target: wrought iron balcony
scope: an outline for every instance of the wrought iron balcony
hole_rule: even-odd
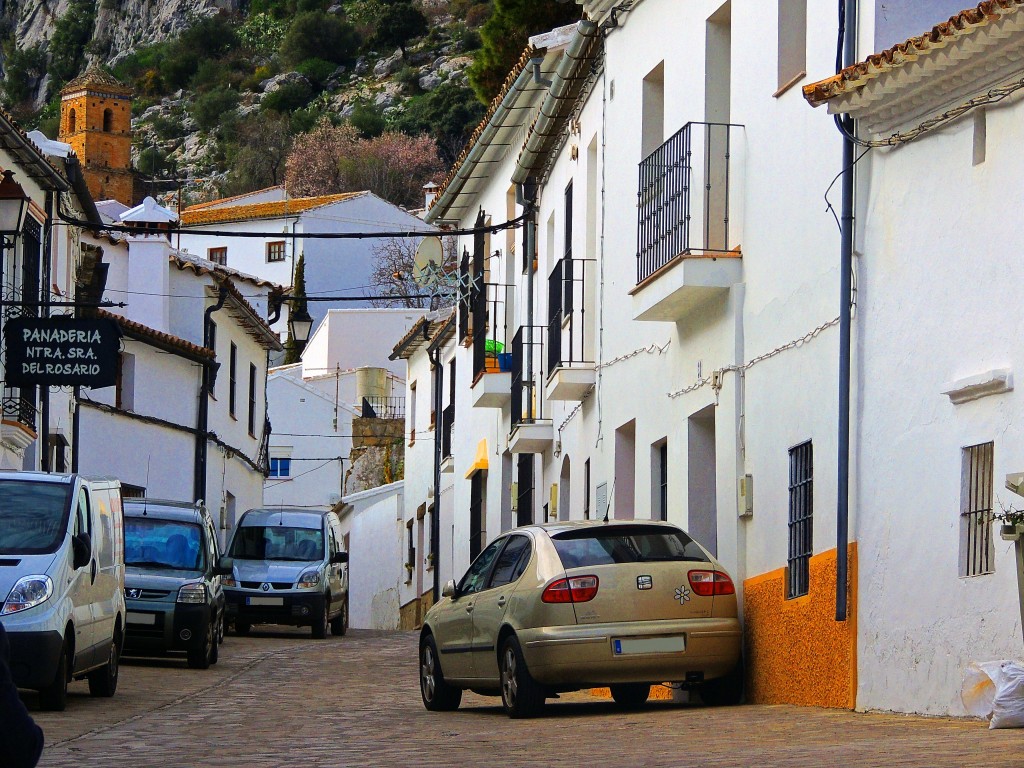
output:
[[[514,453],[526,453],[543,452],[553,439],[551,420],[544,415],[544,400],[538,393],[539,383],[544,381],[543,365],[544,359],[542,326],[519,327],[512,341],[511,421],[512,435],[509,449]]]
[[[474,407],[500,408],[508,404],[511,390],[511,352],[509,344],[507,322],[509,302],[508,297],[513,287],[507,285],[487,284],[476,298],[473,310],[472,389]]]
[[[641,320],[677,320],[682,313],[714,292],[727,289],[741,279],[741,255],[732,219],[735,180],[731,162],[734,154],[733,132],[742,126],[720,123],[689,123],[640,163],[638,199],[637,287],[634,291],[634,318]],[[671,285],[648,290],[648,286],[672,272]]]
[[[548,304],[549,312],[547,360],[548,370],[547,400],[579,400],[595,382],[595,367],[589,347],[592,343],[587,337],[587,269],[591,262],[587,260],[574,259],[570,250],[555,266],[548,279]]]
[[[361,407],[361,418],[392,419],[405,419],[405,397],[368,396],[362,398]]]
[[[35,433],[37,412],[33,398],[26,397],[15,389],[8,388],[2,399],[2,414],[4,422],[12,422],[21,425]]]

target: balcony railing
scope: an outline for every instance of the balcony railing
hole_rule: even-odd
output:
[[[538,395],[538,382],[544,381],[543,366],[543,327],[539,326],[519,327],[512,341],[511,423],[513,429],[521,423],[531,423],[543,419],[543,401]]]
[[[8,388],[2,398],[2,412],[3,420],[16,422],[35,432],[36,428],[37,409],[33,400],[20,394],[15,390]]]
[[[548,296],[549,322],[547,332],[547,366],[549,374],[560,368],[583,363],[592,363],[585,351],[586,340],[585,306],[586,269],[592,260],[574,259],[570,253],[557,262],[548,279]]]
[[[722,123],[690,122],[639,164],[638,213],[637,282],[640,283],[681,255],[694,252],[727,252],[735,245],[730,240],[730,185],[731,129],[739,126]],[[690,227],[694,220],[698,226]]]
[[[452,457],[452,435],[454,423],[455,411],[455,404],[451,403],[447,407],[443,409],[441,419],[441,455],[442,459]]]
[[[475,299],[472,310],[473,316],[473,337],[472,372],[473,382],[483,372],[496,372],[502,369],[500,365],[501,355],[510,355],[508,335],[507,316],[508,296],[513,286],[494,284],[486,284]]]
[[[405,397],[368,396],[362,398],[361,407],[361,418],[405,419]]]

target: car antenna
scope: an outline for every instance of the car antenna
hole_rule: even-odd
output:
[[[614,490],[615,480],[613,479],[612,485],[609,493],[609,497],[606,504],[606,509],[604,517],[602,523],[609,523],[609,516],[612,504],[614,497]]]

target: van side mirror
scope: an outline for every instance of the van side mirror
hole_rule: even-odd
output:
[[[73,568],[76,570],[86,566],[91,562],[92,556],[91,538],[88,533],[82,533],[72,538],[73,562]]]
[[[214,576],[231,576],[233,572],[233,558],[225,556],[221,556],[217,561],[214,571]]]
[[[330,562],[333,564],[344,564],[349,562],[349,554],[346,552],[336,552],[331,558]]]
[[[448,580],[444,586],[442,590],[442,597],[451,597],[453,598],[458,596],[457,589],[454,580]]]

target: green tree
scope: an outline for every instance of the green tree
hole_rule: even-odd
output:
[[[11,48],[5,51],[3,86],[6,106],[11,107],[24,103],[32,99],[36,85],[46,73],[46,53],[39,44],[26,49]]]
[[[382,47],[399,47],[404,59],[406,54],[406,46],[409,41],[426,33],[428,29],[428,22],[423,13],[410,2],[393,2],[385,6],[377,22],[377,29],[374,39],[375,44]]]
[[[57,82],[61,84],[75,77],[83,69],[85,48],[92,36],[96,18],[96,0],[72,0],[67,10],[56,22],[53,36],[50,42],[50,71]]]
[[[447,167],[453,164],[473,131],[483,117],[485,109],[469,88],[446,81],[433,91],[409,100],[405,110],[393,123],[393,128],[407,134],[414,135],[425,133],[432,136],[437,143],[439,154]]]
[[[222,192],[226,195],[235,195],[283,183],[285,163],[292,144],[288,117],[271,112],[261,112],[251,116],[238,126],[235,143],[229,145],[227,155],[228,175],[227,182]]]
[[[191,108],[192,115],[201,129],[209,131],[217,127],[222,122],[222,116],[229,112],[233,112],[239,103],[239,94],[231,88],[216,88],[196,97]]]
[[[317,58],[336,63],[341,63],[351,60],[357,50],[360,43],[359,37],[354,27],[336,16],[316,11],[297,14],[281,44],[280,53],[284,60],[293,66],[309,59]]]
[[[486,104],[490,102],[499,91],[507,75],[521,55],[531,36],[580,19],[582,9],[574,3],[563,3],[556,0],[494,0],[493,14],[481,28],[482,47],[469,71],[470,83],[479,100]]]
[[[296,265],[291,295],[295,298],[290,302],[289,311],[289,317],[293,313],[299,314],[308,313],[306,287],[304,272],[304,254],[300,253]],[[293,337],[289,328],[287,340],[285,346],[285,352],[284,365],[300,362],[302,350],[305,345],[297,342]]]

